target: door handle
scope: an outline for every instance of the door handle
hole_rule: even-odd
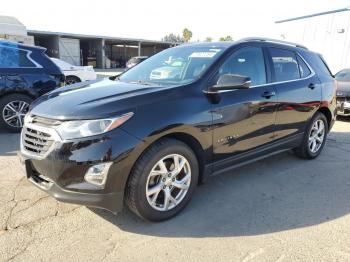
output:
[[[315,87],[315,84],[311,83],[308,85],[308,88],[313,89],[311,90],[315,89],[316,85]]]
[[[269,99],[271,97],[276,95],[276,93],[274,91],[270,92],[269,91],[265,91],[261,96],[266,98]]]

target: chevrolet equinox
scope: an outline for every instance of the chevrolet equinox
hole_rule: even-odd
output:
[[[141,218],[152,221],[161,221],[175,216],[186,206],[199,183],[209,176],[228,171],[235,167],[287,150],[293,149],[297,156],[307,159],[314,159],[320,154],[325,144],[327,135],[335,120],[336,101],[335,96],[336,83],[322,56],[296,44],[261,38],[249,38],[234,42],[188,44],[164,50],[117,77],[62,87],[40,97],[33,103],[26,117],[21,136],[21,158],[25,165],[27,178],[35,185],[61,201],[103,208],[116,213],[122,209],[124,203]]]

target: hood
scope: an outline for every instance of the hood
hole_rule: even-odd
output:
[[[30,114],[32,114],[48,118],[65,120],[76,119],[96,119],[117,116],[124,113],[137,110],[137,106],[145,102],[150,103],[160,95],[152,95],[148,98],[148,94],[153,94],[165,88],[157,86],[154,87],[136,84],[132,84],[115,81],[106,78],[93,81],[79,83],[59,88],[39,98],[32,103]],[[143,97],[147,95],[147,99]]]

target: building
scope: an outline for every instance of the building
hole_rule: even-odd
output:
[[[329,65],[332,72],[335,73],[344,68],[350,68],[350,8],[345,8],[298,17],[281,20],[276,22],[278,33],[281,38],[290,41],[302,44],[306,46],[310,49],[318,52],[322,54]]]
[[[74,65],[91,65],[99,69],[124,67],[127,60],[135,56],[150,56],[156,53],[172,46],[172,43],[160,41],[117,37],[77,34],[58,32],[41,31],[33,30],[29,30],[14,17],[0,16],[0,38],[12,41],[46,47],[48,56],[58,58]]]
[[[34,39],[32,36],[28,36],[26,27],[18,20],[16,18],[7,16],[0,16],[0,39],[28,44],[34,44]]]
[[[124,67],[127,60],[135,56],[150,56],[173,45],[167,42],[138,39],[115,37],[77,34],[28,30],[28,35],[34,38],[35,45],[45,47],[49,56],[59,58],[72,64],[77,65],[92,65],[97,68],[109,68]]]

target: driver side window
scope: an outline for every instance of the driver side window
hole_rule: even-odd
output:
[[[252,86],[266,84],[266,74],[264,58],[263,52],[261,48],[257,47],[245,47],[233,53],[224,63],[224,64],[220,67],[218,77],[224,74],[233,74],[250,77]]]

